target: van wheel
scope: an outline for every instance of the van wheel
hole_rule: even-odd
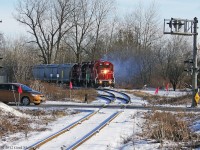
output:
[[[30,105],[30,99],[27,97],[23,97],[21,101],[22,105],[24,105],[25,106]]]
[[[40,105],[40,103],[33,103],[36,105]]]

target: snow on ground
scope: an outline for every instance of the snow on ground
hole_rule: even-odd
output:
[[[27,115],[22,113],[11,107],[1,102],[0,103],[0,110],[4,113],[8,113],[18,117],[31,117]]]
[[[144,150],[159,149],[160,144],[156,143],[149,142],[138,137],[137,134],[142,132],[141,126],[144,122],[142,115],[145,111],[141,110],[135,110],[137,109],[131,110],[126,109],[108,125],[97,134],[77,149],[80,150],[92,149],[93,150],[131,150],[136,149],[140,150],[140,149]],[[0,144],[0,149],[7,149],[5,150],[14,149],[23,149],[48,136],[55,132],[60,130],[79,119],[91,112],[91,111],[96,109],[79,108],[80,113],[63,117],[58,119],[52,123],[48,124],[48,130],[41,132],[30,132],[26,138],[22,133],[17,135],[21,139],[14,141],[9,141],[9,139]],[[48,149],[52,148],[56,150],[55,143],[60,143],[65,146],[68,145],[70,140],[72,141],[78,138],[77,136],[64,136],[63,141],[59,141],[49,142],[49,147],[41,147],[41,149]],[[11,107],[4,104],[0,102],[0,109],[9,112],[17,116],[23,117],[26,115],[17,111]],[[131,105],[142,105],[147,104],[147,101],[141,99],[132,95],[131,96]],[[168,93],[165,91],[158,91],[158,95],[173,96],[181,95],[186,93],[180,91],[178,92],[169,91]],[[104,109],[97,117],[96,115],[96,120],[100,119],[103,115],[118,110],[110,109]],[[81,129],[82,131],[78,130],[75,130],[73,135],[79,135],[83,130],[88,130],[91,124],[94,124],[94,122],[89,122],[86,126]],[[122,143],[129,137],[133,134],[134,136],[135,142],[130,142],[126,144]],[[47,104],[61,104],[65,102],[53,101],[47,101]],[[154,94],[155,90],[142,90],[145,92],[152,94]],[[106,101],[97,99],[94,103],[106,103]],[[73,102],[68,102],[68,104],[73,104]],[[26,107],[21,107],[21,109],[26,109]],[[58,147],[57,149],[59,150],[62,148]]]
[[[109,148],[115,149],[119,148],[117,144],[120,144],[121,141],[120,136],[125,135],[130,135],[130,129],[132,129],[132,125],[133,121],[131,119],[130,112],[125,112],[126,117],[122,117],[124,116],[123,114],[118,117],[111,123],[93,137],[78,148],[77,149],[83,150],[87,149],[98,150],[103,150]],[[94,119],[90,119],[68,132],[69,133],[64,134],[57,138],[52,141],[47,145],[41,147],[40,149],[43,150],[52,150],[56,149],[59,145],[64,145],[62,146],[68,147],[73,143],[74,139],[78,140],[79,139],[88,133],[98,125],[103,120],[109,116],[114,112],[116,112],[116,110],[110,109],[103,109],[92,118]],[[64,142],[59,139],[65,139],[65,141]],[[55,143],[52,146],[51,143]],[[123,128],[120,127],[123,125]],[[109,135],[113,134],[112,135],[112,136]]]
[[[135,134],[135,138],[137,138],[136,134],[142,131],[140,127],[142,124],[144,120],[141,118],[142,114],[142,111],[132,110],[124,110],[124,112],[123,112],[106,127],[98,134],[95,135],[92,139],[93,140],[89,140],[82,145],[81,147],[77,148],[77,150],[82,150],[91,149],[91,146],[93,150],[114,150],[121,149],[123,146],[123,142],[129,137],[133,134]],[[131,150],[134,148],[129,146]],[[154,150],[154,147],[150,147],[153,148]]]
[[[81,109],[77,110],[82,112],[77,114],[67,116],[60,118],[56,121],[53,122],[49,124],[48,125],[49,130],[44,132],[40,132],[30,133],[27,138],[23,138],[22,140],[13,142],[11,145],[15,147],[18,147],[23,146],[25,148],[32,145],[38,141],[43,139],[62,129],[68,125],[80,119],[84,116],[91,112],[91,110],[85,110],[81,111]],[[50,146],[48,150],[50,150],[50,148],[54,147],[55,144],[51,142],[50,141]],[[60,149],[59,147],[58,149]]]
[[[137,97],[131,94],[126,94],[129,95],[131,98],[131,104],[133,105],[138,105],[136,106],[140,105],[139,106],[141,105],[145,105],[149,103],[147,101],[142,99],[143,98]]]
[[[174,91],[171,89],[169,91],[163,90],[158,90],[158,91],[157,95],[162,96],[173,97],[177,97],[189,94],[191,91],[182,91],[178,90]],[[150,88],[145,90],[141,90],[139,91],[145,92],[150,94],[155,95],[155,93],[156,89],[152,88]]]
[[[161,89],[159,89],[157,94],[155,94],[156,88],[148,88],[146,89],[140,90],[134,89],[131,91],[139,91],[148,93],[154,95],[164,96],[171,97],[177,97],[189,94],[192,92],[189,90],[184,90],[184,91],[176,89],[178,90],[174,91],[172,89],[168,89],[170,90],[168,91]],[[126,91],[126,89],[118,89],[118,91]],[[138,100],[141,98],[136,97],[137,101]],[[117,90],[116,88],[115,90]]]

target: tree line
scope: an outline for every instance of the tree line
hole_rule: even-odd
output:
[[[27,35],[13,38],[14,39],[6,39],[6,37],[1,37],[0,48],[4,58],[2,61],[4,67],[3,72],[7,74],[10,81],[23,82],[32,79],[31,68],[37,64],[68,63],[91,61],[101,59],[105,59],[114,63],[115,67],[115,72],[116,82],[118,85],[139,88],[145,85],[154,86],[163,86],[167,83],[170,83],[174,90],[179,86],[182,87],[190,84],[191,77],[184,72],[184,60],[192,58],[192,39],[188,37],[178,36],[171,36],[163,35],[162,20],[165,18],[159,18],[159,13],[155,2],[152,2],[149,6],[145,6],[140,3],[134,8],[132,12],[119,17],[115,15],[117,11],[115,8],[115,0],[58,0],[54,1],[50,0],[19,0],[16,6],[16,10],[13,17],[27,29]]]

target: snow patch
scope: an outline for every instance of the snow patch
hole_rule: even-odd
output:
[[[27,115],[22,113],[11,107],[1,102],[0,103],[0,110],[4,113],[8,113],[18,117],[31,117]]]

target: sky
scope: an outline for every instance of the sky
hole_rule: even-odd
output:
[[[146,6],[150,4],[154,1],[155,1],[161,21],[165,19],[170,19],[171,17],[176,18],[186,19],[193,20],[195,16],[196,17],[200,19],[200,1],[198,0],[148,0],[116,0],[116,2],[117,14],[123,16],[128,13],[134,11],[134,9],[138,4],[140,2]],[[15,6],[17,2],[17,0],[0,0],[0,20],[2,20],[2,23],[0,23],[0,32],[4,34],[6,37],[18,35],[22,34],[26,34],[26,28],[18,22],[13,18],[13,14],[15,14]]]

